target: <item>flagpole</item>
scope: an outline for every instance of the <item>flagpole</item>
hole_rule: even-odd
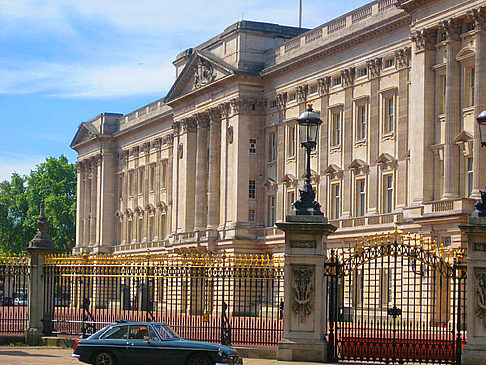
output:
[[[302,0],[299,0],[299,18],[298,27],[301,28],[302,26]]]

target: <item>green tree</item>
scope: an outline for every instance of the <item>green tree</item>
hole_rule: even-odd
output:
[[[76,189],[76,166],[68,162],[66,156],[62,155],[58,158],[50,157],[40,164],[27,176],[21,177],[17,174],[13,174],[10,182],[6,181],[0,183],[0,251],[11,252],[19,252],[26,247],[36,232],[35,223],[39,214],[40,201],[45,201],[46,215],[51,225],[47,231],[58,249],[63,252],[69,252],[75,244]]]

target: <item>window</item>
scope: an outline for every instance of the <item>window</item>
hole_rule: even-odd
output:
[[[354,308],[355,307],[360,307],[363,305],[364,297],[364,275],[363,270],[355,270],[353,273],[352,298]]]
[[[391,274],[391,269],[381,269],[380,274],[380,302],[383,307],[386,307],[392,304],[393,296],[393,281],[392,283],[393,278]]]
[[[356,216],[364,216],[366,211],[366,192],[365,188],[366,188],[364,179],[361,179],[356,181]]]
[[[256,199],[256,181],[254,180],[249,180],[249,198],[252,199]]]
[[[276,147],[277,149],[276,140],[276,136],[275,132],[271,132],[269,135],[269,162],[274,162],[276,158],[276,151],[277,153]]]
[[[100,338],[101,339],[127,339],[128,337],[128,326],[117,326],[111,328],[104,333]]]
[[[331,113],[331,146],[339,146],[341,143],[341,111],[336,111]]]
[[[387,97],[383,99],[384,108],[383,125],[383,129],[384,133],[390,133],[394,131],[395,115],[395,100],[393,96],[391,97]]]
[[[277,104],[277,100],[275,99],[274,98],[271,102],[271,103],[270,107],[272,108],[276,108]]]
[[[332,78],[332,86],[336,86],[341,85],[342,81],[342,80],[341,76],[337,76],[337,77]]]
[[[255,218],[256,210],[254,209],[249,209],[248,214],[248,220],[249,222],[254,223],[256,219]]]
[[[295,156],[295,152],[296,148],[295,146],[296,142],[296,128],[293,124],[293,126],[289,126],[288,131],[288,157],[292,157]]]
[[[393,210],[393,176],[391,175],[387,175],[383,177],[383,201],[384,213],[391,213]]]
[[[134,179],[134,172],[132,171],[130,172],[129,173],[129,192],[130,196],[133,196],[135,192]]]
[[[439,75],[439,88],[440,92],[439,95],[439,114],[444,114],[444,110],[446,93],[446,77],[445,75],[441,75],[440,77]]]
[[[338,184],[332,184],[331,187],[331,215],[332,219],[338,219],[340,216],[340,185]]]
[[[288,191],[287,194],[287,209],[286,211],[288,216],[292,210],[294,201],[295,201],[295,192],[293,191]]]
[[[161,188],[166,188],[167,186],[167,167],[168,165],[166,160],[162,162],[161,169]]]
[[[275,225],[275,195],[274,197],[273,195],[268,197],[268,226],[271,227]]]
[[[142,325],[131,325],[130,327],[129,338],[131,339],[140,340],[144,340],[144,338],[148,338],[152,341],[159,341],[159,340],[155,332],[151,327],[152,326]]]
[[[358,77],[362,77],[367,76],[368,72],[367,73],[367,68],[366,66],[364,67],[358,68]]]
[[[155,181],[155,165],[150,165],[149,176],[149,189],[150,191],[154,191]]]
[[[473,159],[472,157],[468,157],[467,159],[466,157],[466,168],[467,190],[467,196],[465,197],[469,197],[472,193],[473,187]]]
[[[119,189],[119,199],[121,199],[124,195],[124,177],[122,173],[121,175],[119,175],[118,185]]]
[[[296,99],[296,93],[291,93],[289,96],[289,100],[292,101]]]
[[[159,239],[164,239],[166,235],[166,216],[165,212],[160,214],[159,231],[159,235],[158,233]]]
[[[466,107],[473,106],[474,106],[475,88],[475,69],[476,68],[472,67],[471,68],[467,68],[465,71],[465,105]]]
[[[143,167],[138,170],[138,192],[139,194],[143,194],[144,190],[143,188],[144,182],[144,169]]]
[[[395,66],[395,58],[388,58],[390,59],[386,59],[384,63],[385,67],[386,68],[390,68]]]
[[[362,105],[357,107],[357,122],[356,129],[357,137],[356,135],[357,140],[361,140],[366,139],[367,119],[367,107],[366,105]]]
[[[317,93],[318,89],[317,85],[315,84],[313,85],[311,85],[310,90],[310,94],[312,94]]]
[[[255,154],[257,153],[257,149],[256,146],[257,140],[255,139],[250,139],[250,144],[249,153],[251,154]]]

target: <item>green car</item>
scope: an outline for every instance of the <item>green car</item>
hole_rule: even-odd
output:
[[[180,338],[169,326],[163,323],[145,322],[123,322],[110,325],[97,332],[86,339],[77,341],[73,348],[72,356],[80,361],[97,365],[131,364],[218,365],[226,364],[237,365],[243,364],[242,358],[238,354],[234,348],[227,346],[191,341]]]

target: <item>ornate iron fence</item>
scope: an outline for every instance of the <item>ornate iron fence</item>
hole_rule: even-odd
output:
[[[28,315],[27,300],[28,295],[27,291],[29,274],[30,271],[27,257],[14,255],[0,254],[0,333],[15,333],[24,332],[27,328]]]
[[[283,259],[266,256],[228,256],[224,253],[217,255],[173,255],[161,254],[153,255],[149,253],[142,255],[110,255],[48,256],[45,261],[44,272],[46,296],[44,324],[49,332],[65,334],[87,335],[116,320],[163,321],[170,325],[184,338],[213,342],[219,342],[243,345],[276,346],[282,337],[283,325],[283,290],[284,278]]]

